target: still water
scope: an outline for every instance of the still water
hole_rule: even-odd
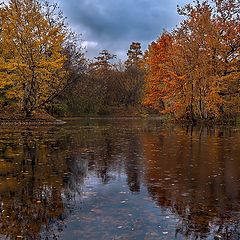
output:
[[[5,127],[1,126],[0,131],[0,239],[61,239],[72,240],[76,239],[123,240],[131,239],[144,240],[167,239],[240,239],[240,127],[204,127],[178,126],[163,126],[159,120],[155,119],[146,120],[136,119],[71,119],[64,126],[50,127]]]

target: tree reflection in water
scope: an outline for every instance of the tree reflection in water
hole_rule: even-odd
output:
[[[0,133],[0,200],[1,204],[0,235],[14,239],[20,236],[24,239],[56,239],[60,235],[76,207],[80,207],[78,214],[81,219],[81,198],[88,184],[100,179],[103,185],[111,186],[119,182],[119,176],[125,176],[129,192],[126,197],[133,193],[139,193],[146,188],[154,202],[161,208],[166,208],[179,219],[175,232],[176,239],[198,239],[210,237],[217,239],[238,239],[240,230],[239,226],[240,176],[239,150],[240,136],[239,129],[232,127],[200,128],[182,127],[161,127],[161,123],[157,121],[144,121],[138,120],[126,121],[97,120],[88,122],[72,123],[65,126],[53,128],[49,127],[36,128],[32,127],[14,130],[7,128],[1,128]],[[136,202],[136,209],[145,208]],[[135,200],[140,199],[145,195],[136,195]],[[112,211],[111,199],[109,199],[109,211]],[[101,185],[96,191],[100,193],[102,189]],[[159,235],[154,237],[146,239],[158,239]],[[88,218],[88,228],[91,222]]]
[[[52,232],[50,226],[54,223],[55,219],[64,219],[64,208],[61,195],[61,190],[64,184],[62,177],[66,168],[65,158],[64,154],[60,156],[58,150],[59,144],[49,137],[52,135],[47,129],[21,129],[23,131],[9,132],[9,129],[2,129],[1,134],[0,147],[1,169],[0,188],[2,212],[1,219],[1,234],[7,236],[13,239],[20,237],[24,239],[38,239],[43,226],[48,234],[53,236],[56,234]]]
[[[240,141],[240,135],[235,133],[231,129],[223,128],[199,128],[185,127],[184,129],[176,128],[165,131],[161,131],[161,134],[145,134],[143,138],[146,156],[145,160],[146,172],[145,176],[150,194],[160,207],[164,206],[170,208],[173,213],[181,217],[176,231],[176,235],[182,234],[189,239],[199,239],[206,238],[210,234],[214,235],[216,239],[240,239],[239,200],[240,195],[239,180],[239,148],[237,147]],[[157,150],[160,154],[155,154]]]

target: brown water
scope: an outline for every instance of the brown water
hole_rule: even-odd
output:
[[[0,132],[0,239],[102,239],[106,240],[125,239],[149,240],[164,239],[240,239],[240,127],[211,127],[163,126],[159,120],[119,119],[71,119],[65,126],[51,127],[1,127]]]

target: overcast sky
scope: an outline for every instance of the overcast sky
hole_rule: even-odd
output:
[[[192,1],[193,0],[49,0],[52,2],[58,2],[62,11],[67,18],[67,21],[74,31],[80,34],[82,34],[83,44],[86,48],[88,57],[91,58],[97,55],[100,50],[106,49],[115,54],[121,59],[125,59],[127,50],[129,49],[131,42],[136,41],[141,42],[144,51],[151,41],[156,40],[161,33],[163,29],[171,30],[177,25],[179,24],[181,18],[177,15],[177,5],[181,6]]]
[[[183,6],[184,4],[192,2],[192,0],[50,0],[50,2],[58,2],[62,11],[67,18],[67,21],[74,31],[82,35],[83,43],[86,48],[88,57],[91,58],[97,55],[100,50],[106,49],[115,54],[121,59],[126,59],[126,53],[132,41],[136,41],[141,42],[144,51],[151,41],[156,40],[161,33],[163,29],[171,30],[177,25],[179,24],[181,18],[177,15],[177,5]],[[9,0],[3,0],[6,2]]]
[[[88,57],[96,56],[100,50],[107,49],[116,54],[122,59],[126,58],[126,53],[132,41],[137,41],[141,42],[144,50],[150,42],[157,39],[163,29],[171,30],[173,28],[181,21],[176,11],[177,5],[181,6],[187,3],[191,2],[191,0],[59,0],[60,7],[63,11],[68,20],[69,23],[73,30],[81,34],[88,52]]]

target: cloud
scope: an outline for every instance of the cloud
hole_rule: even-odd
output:
[[[74,30],[83,34],[83,39],[87,44],[86,46],[89,51],[90,55],[96,55],[99,50],[104,49],[108,49],[114,52],[121,52],[122,56],[123,50],[126,52],[129,46],[132,41],[140,41],[144,47],[153,40],[155,40],[164,28],[170,30],[177,25],[180,19],[176,12],[176,8],[177,4],[182,4],[186,2],[186,0],[177,1],[175,0],[66,0],[60,0],[60,5]]]
[[[99,44],[97,42],[93,41],[83,41],[81,44],[83,48],[93,48],[97,46]]]
[[[163,29],[171,30],[173,28],[179,23],[180,19],[176,11],[177,5],[182,5],[193,0],[48,0],[51,2],[58,2],[65,15],[68,19],[68,21],[73,30],[82,35],[83,41],[83,46],[87,49],[89,58],[90,57],[96,56],[100,50],[107,49],[116,54],[118,53],[120,58],[126,58],[126,53],[132,41],[138,41],[142,43],[143,48],[146,48],[149,43],[157,38],[161,33]],[[6,2],[9,0],[3,0]]]

